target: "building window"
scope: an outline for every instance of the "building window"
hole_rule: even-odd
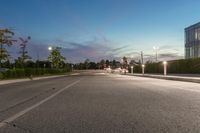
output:
[[[200,40],[200,28],[198,28],[197,31],[198,35],[197,36],[197,40]]]

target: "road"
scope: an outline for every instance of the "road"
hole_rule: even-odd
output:
[[[200,133],[200,84],[194,83],[175,81],[138,77],[121,75],[98,73],[94,71],[75,73],[69,76],[25,82],[15,83],[4,85],[0,85],[0,133]]]

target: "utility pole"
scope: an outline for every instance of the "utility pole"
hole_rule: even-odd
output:
[[[158,53],[159,47],[154,46],[153,49],[155,50],[156,54],[156,62],[158,62]]]
[[[156,63],[158,61],[158,57],[157,50],[156,51]]]
[[[141,51],[141,62],[143,65],[143,51]]]

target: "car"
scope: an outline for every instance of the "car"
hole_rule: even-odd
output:
[[[113,70],[115,74],[116,73],[120,73],[121,72],[121,68],[117,68]]]
[[[123,69],[122,68],[121,73],[128,73],[128,70],[127,69]]]
[[[113,70],[109,67],[108,68],[104,68],[105,71],[109,73]]]

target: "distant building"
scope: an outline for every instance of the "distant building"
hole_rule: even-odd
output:
[[[200,22],[198,23],[193,25],[186,28],[185,29],[185,57],[186,59],[191,58],[195,58],[200,57]]]

